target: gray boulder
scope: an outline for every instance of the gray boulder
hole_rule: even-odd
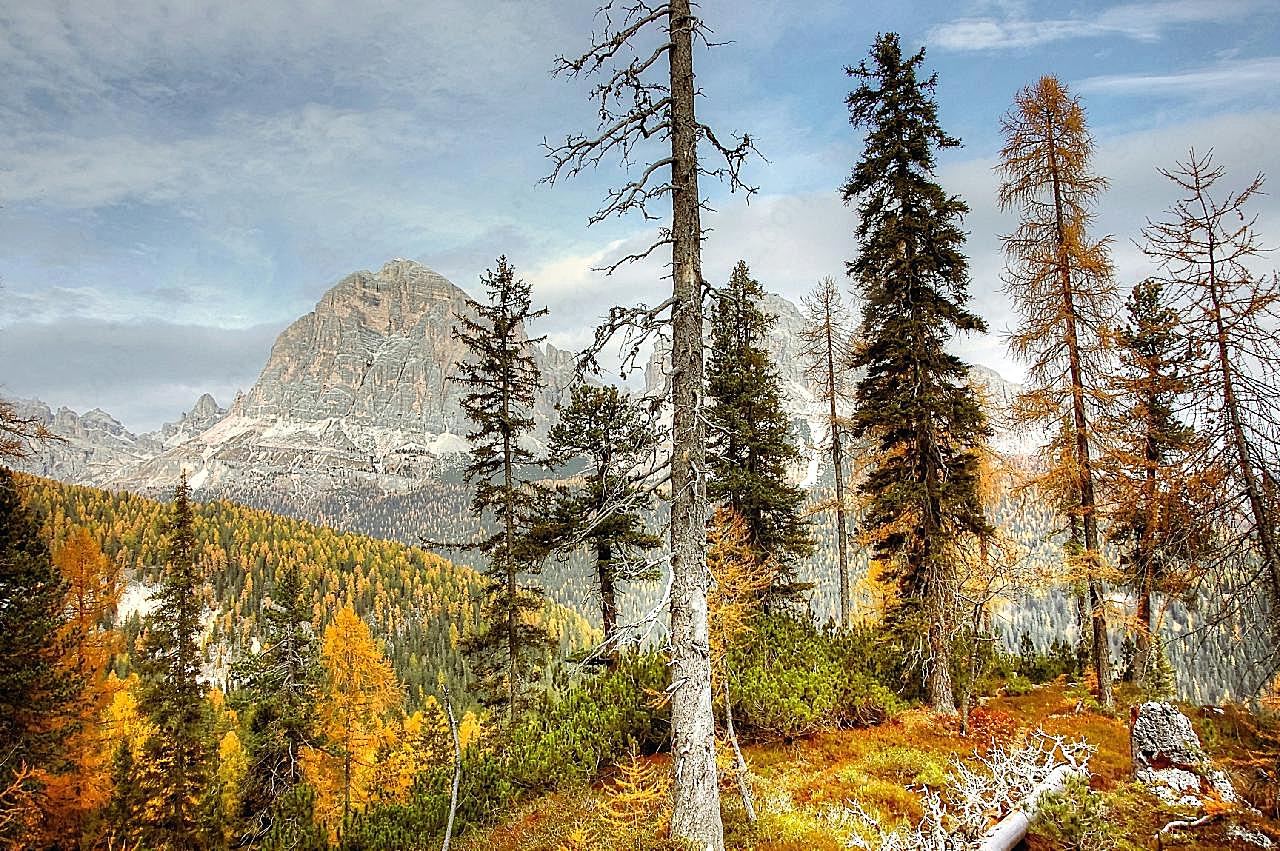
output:
[[[1235,804],[1237,798],[1231,783],[1224,773],[1213,768],[1188,718],[1170,703],[1148,702],[1133,710],[1131,733],[1131,749],[1136,779],[1149,786],[1164,802],[1174,805],[1200,808],[1210,796]]]

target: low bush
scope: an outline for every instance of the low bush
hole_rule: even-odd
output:
[[[1112,830],[1106,805],[1101,795],[1093,791],[1085,779],[1074,775],[1067,780],[1064,790],[1047,794],[1041,798],[1032,829],[1036,833],[1052,841],[1055,847],[1067,851],[1108,851],[1114,846],[1110,839]]]
[[[880,722],[900,708],[900,700],[873,675],[873,654],[867,653],[868,636],[855,631],[843,632],[819,629],[812,624],[781,613],[757,616],[748,639],[730,650],[727,663],[736,723],[745,734],[762,739],[776,738],[789,739],[824,729],[864,725]]]

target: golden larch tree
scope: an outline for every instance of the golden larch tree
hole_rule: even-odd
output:
[[[1108,348],[1105,328],[1115,312],[1116,302],[1108,238],[1094,239],[1088,234],[1098,197],[1108,182],[1091,171],[1093,144],[1081,105],[1055,77],[1047,76],[1016,94],[1014,106],[1001,121],[1005,142],[997,168],[1002,178],[998,194],[1001,209],[1019,214],[1018,228],[1002,238],[1008,259],[1004,285],[1022,321],[1009,338],[1010,353],[1027,365],[1025,386],[1014,411],[1021,424],[1063,424],[1071,455],[1068,470],[1051,461],[1047,477],[1071,496],[1068,514],[1072,554],[1083,569],[1092,629],[1091,644],[1101,704],[1111,707],[1111,674],[1093,466],[1094,420],[1105,403]]]
[[[60,665],[81,688],[67,715],[56,720],[64,730],[65,770],[47,777],[45,786],[47,825],[54,836],[86,839],[91,814],[105,805],[111,795],[110,763],[115,744],[105,723],[106,710],[111,704],[119,682],[109,673],[110,661],[121,645],[119,633],[106,625],[113,615],[122,593],[118,567],[107,558],[86,528],[76,527],[53,553],[53,563],[67,584],[64,608],[65,619],[59,642],[63,650]]]
[[[365,623],[349,605],[340,610],[324,633],[321,657],[327,687],[317,706],[322,734],[328,746],[322,749],[309,749],[307,762],[309,779],[318,791],[317,811],[333,833],[354,807],[361,807],[368,799],[368,781],[372,774],[385,716],[400,705],[402,698],[400,687],[390,664]]]

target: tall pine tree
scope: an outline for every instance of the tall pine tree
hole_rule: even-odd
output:
[[[264,604],[260,619],[263,642],[261,651],[236,666],[232,671],[245,690],[247,701],[252,707],[249,748],[249,768],[242,794],[242,812],[247,828],[246,839],[256,841],[274,830],[277,836],[284,835],[290,826],[276,821],[289,821],[292,814],[283,803],[304,779],[302,757],[304,748],[317,746],[315,707],[322,677],[318,641],[313,631],[309,611],[297,568],[291,565],[279,574],[269,604]],[[295,832],[306,833],[309,825],[295,825]]]
[[[59,664],[62,647],[59,639],[66,583],[55,569],[37,520],[24,503],[10,471],[0,467],[0,789],[7,789],[21,778],[22,800],[27,801],[38,779],[27,772],[50,767],[60,750],[59,736],[64,732],[54,720],[68,711],[69,703],[80,691],[83,679]],[[20,833],[33,826],[35,812],[26,809],[0,826],[0,843],[16,842],[15,848],[23,845]]]
[[[545,315],[546,309],[531,310],[530,289],[503,256],[498,259],[496,271],[487,271],[481,279],[490,300],[475,305],[477,319],[461,315],[453,334],[471,354],[459,364],[459,374],[454,379],[468,388],[460,403],[475,428],[468,434],[472,449],[465,477],[474,485],[473,511],[494,518],[498,529],[474,547],[487,557],[488,594],[482,631],[466,640],[465,649],[491,703],[505,703],[508,722],[514,718],[523,693],[553,643],[546,629],[533,621],[544,603],[539,592],[519,583],[521,573],[535,572],[540,564],[538,549],[526,534],[535,491],[530,482],[521,478],[521,468],[534,460],[521,440],[533,430],[532,410],[542,377],[532,354],[532,345],[543,338],[529,339],[525,331],[529,321]]]
[[[145,831],[147,845],[167,849],[203,848],[207,842],[198,820],[198,804],[207,779],[208,760],[203,688],[199,680],[203,655],[199,643],[205,594],[189,486],[184,472],[175,491],[173,511],[167,527],[168,554],[160,588],[155,598],[156,606],[145,622],[140,669],[144,683],[139,705],[156,729],[145,745],[149,763],[148,790],[153,801]]]
[[[1144,682],[1152,671],[1153,595],[1184,593],[1189,589],[1197,563],[1207,552],[1212,534],[1208,481],[1216,480],[1216,475],[1203,476],[1192,467],[1203,447],[1194,430],[1178,416],[1186,407],[1190,387],[1188,366],[1192,356],[1180,331],[1178,314],[1169,306],[1165,289],[1159,281],[1149,280],[1135,286],[1126,304],[1127,320],[1115,335],[1120,369],[1112,381],[1117,421],[1105,430],[1112,436],[1101,462],[1110,510],[1107,538],[1120,548],[1122,577],[1137,595],[1134,673]]]
[[[982,535],[988,529],[977,490],[979,458],[975,448],[989,432],[980,402],[967,381],[967,365],[945,349],[956,332],[984,331],[986,323],[967,309],[968,277],[961,220],[968,208],[959,197],[948,195],[934,178],[935,149],[960,145],[940,128],[935,100],[936,76],[918,77],[925,51],[903,58],[896,33],[878,36],[868,60],[846,72],[862,82],[848,97],[852,125],[866,130],[865,149],[843,189],[844,202],[856,204],[858,255],[847,267],[863,301],[862,339],[853,363],[868,370],[858,386],[851,433],[872,445],[875,459],[860,490],[868,500],[862,530],[900,593],[894,617],[903,629],[923,618],[927,697],[937,711],[955,711],[948,657],[955,574],[950,541],[965,534]]]
[[[707,390],[711,405],[708,411],[708,499],[719,502],[743,519],[752,546],[760,559],[773,558],[780,568],[769,596],[791,597],[810,586],[795,583],[795,563],[814,552],[804,508],[806,493],[788,480],[788,468],[799,459],[783,403],[777,370],[764,344],[775,320],[760,308],[765,290],[751,276],[746,262],[738,261],[727,284],[714,290]]]
[[[618,582],[654,578],[654,572],[637,558],[641,552],[661,546],[661,539],[647,530],[643,513],[651,506],[651,495],[630,477],[655,451],[658,434],[638,403],[630,400],[615,387],[598,387],[578,383],[572,388],[569,403],[560,409],[558,421],[548,435],[548,464],[559,467],[582,459],[586,462],[581,485],[557,487],[543,516],[530,531],[535,542],[548,551],[564,552],[585,545],[591,548],[600,600],[605,643],[611,647],[618,621]]]

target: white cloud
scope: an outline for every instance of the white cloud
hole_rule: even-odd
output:
[[[1117,95],[1197,97],[1210,96],[1249,97],[1261,91],[1274,92],[1280,77],[1280,57],[1264,57],[1250,60],[1226,60],[1215,66],[1168,74],[1135,74],[1103,75],[1085,78],[1074,85],[1078,91]]]
[[[1209,3],[1198,0],[1163,0],[1163,2],[1126,3],[1106,9],[1095,15],[1060,18],[1029,18],[1020,13],[999,17],[970,18],[952,21],[933,27],[928,34],[928,43],[945,50],[960,51],[991,51],[1029,48],[1072,39],[1118,37],[1147,42],[1158,41],[1167,29],[1180,25],[1221,22],[1237,20],[1261,6],[1273,5],[1267,0],[1219,0]]]

